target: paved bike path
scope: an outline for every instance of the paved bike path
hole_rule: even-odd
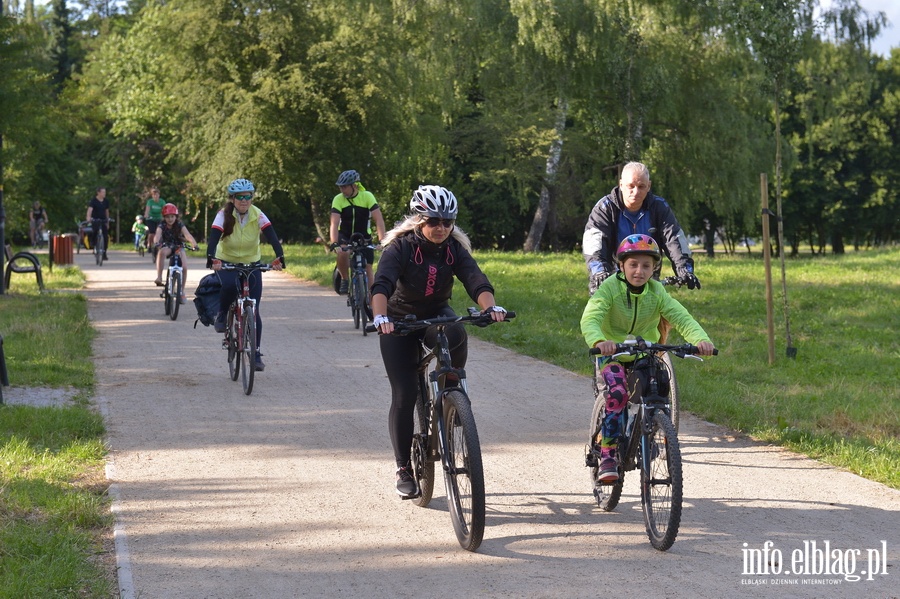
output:
[[[393,462],[387,429],[389,391],[375,336],[364,337],[351,324],[349,308],[331,289],[267,272],[261,309],[266,372],[258,374],[251,397],[229,378],[219,335],[201,325],[195,329],[192,303],[174,323],[165,316],[149,258],[112,250],[109,262],[97,268],[83,252],[75,257],[88,276],[89,313],[96,330],[97,399],[107,423],[123,596],[144,598],[347,597],[562,597],[607,595],[630,583],[663,597],[897,597],[900,551],[900,492],[777,448],[756,443],[686,415],[681,426],[686,505],[678,538],[668,553],[652,550],[644,530],[636,474],[629,474],[620,506],[611,514],[595,508],[583,462],[583,443],[592,403],[589,379],[473,339],[467,371],[483,451],[487,493],[487,522],[484,541],[477,554],[460,550],[453,533],[441,479],[431,505],[424,509],[398,499],[393,490]],[[746,549],[780,550],[788,567],[792,551],[827,541],[841,551],[879,549],[886,540],[887,574],[852,583],[841,576],[744,575]],[[201,260],[189,256],[188,290],[205,274]],[[527,313],[514,322],[497,326],[529,326]]]

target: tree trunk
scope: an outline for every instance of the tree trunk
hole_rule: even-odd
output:
[[[559,101],[556,128],[556,137],[550,148],[546,163],[545,176],[541,189],[540,200],[528,234],[523,246],[524,252],[535,252],[540,251],[541,240],[548,221],[551,209],[551,199],[550,190],[555,180],[558,170],[563,143],[563,137],[567,114],[567,102],[561,98]]]

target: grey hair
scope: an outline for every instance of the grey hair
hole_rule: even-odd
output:
[[[626,171],[637,171],[642,179],[649,181],[650,179],[650,175],[648,167],[645,164],[634,161],[628,163],[623,167],[621,176],[625,176],[624,175]]]
[[[394,228],[387,232],[381,244],[386,247],[395,240],[400,238],[410,232],[421,228],[427,219],[426,215],[412,214],[406,216],[404,220],[397,224]],[[472,249],[471,242],[466,233],[455,225],[451,231],[451,236],[455,239],[471,254]]]

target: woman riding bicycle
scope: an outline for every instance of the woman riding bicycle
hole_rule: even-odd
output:
[[[429,329],[403,336],[389,335],[395,329],[391,319],[400,319],[411,314],[420,319],[455,315],[449,304],[455,276],[463,283],[469,295],[484,312],[490,312],[494,321],[503,321],[506,311],[495,304],[494,289],[471,255],[471,244],[465,233],[454,225],[459,208],[453,193],[441,186],[425,185],[415,191],[410,202],[411,214],[385,236],[382,255],[371,287],[374,318],[373,323],[379,331],[382,357],[392,390],[392,402],[389,414],[389,428],[397,466],[397,493],[406,497],[415,493],[416,485],[409,467],[413,427],[414,406],[418,392],[417,370],[419,359],[420,339],[432,346],[435,334]],[[467,335],[463,325],[456,324],[446,328],[451,348],[452,365],[456,368],[464,367],[467,360]]]
[[[158,286],[163,286],[162,273],[164,267],[173,251],[180,253],[182,267],[184,287],[186,287],[187,275],[187,261],[183,246],[184,242],[188,242],[193,249],[197,249],[197,242],[180,219],[178,209],[174,204],[166,203],[162,209],[163,222],[158,225],[154,239],[154,245],[160,249],[157,255],[157,277],[154,283]],[[185,304],[187,300],[183,292],[179,300],[181,304]]]
[[[581,321],[581,330],[588,345],[599,349],[603,356],[612,355],[616,350],[616,344],[625,341],[626,336],[639,336],[648,341],[658,342],[660,338],[658,327],[661,316],[666,318],[688,342],[698,346],[700,355],[712,355],[715,348],[708,335],[682,305],[669,294],[660,282],[652,279],[654,271],[661,260],[660,248],[651,236],[637,234],[627,236],[618,247],[616,255],[619,271],[602,282],[585,307]],[[599,441],[601,452],[598,477],[599,482],[609,483],[618,480],[617,441],[620,435],[621,414],[629,400],[629,388],[638,393],[643,382],[641,369],[627,369],[624,363],[606,358],[598,377],[598,384],[606,400],[606,415],[603,422],[600,439],[591,439],[592,444]]]
[[[218,212],[212,225],[208,241],[207,267],[216,271],[222,285],[220,295],[220,310],[214,323],[215,332],[224,333],[226,329],[225,319],[229,306],[237,297],[239,272],[231,270],[222,270],[222,263],[255,263],[261,260],[260,239],[261,232],[273,248],[276,258],[271,267],[281,271],[285,264],[283,249],[271,222],[261,210],[251,204],[255,191],[253,183],[246,179],[236,179],[227,186],[228,199],[223,209]],[[257,302],[256,319],[257,331],[255,365],[257,371],[263,371],[265,367],[259,350],[262,331],[262,323],[259,307],[262,291],[262,274],[256,270],[249,278],[250,296]]]
[[[47,214],[40,201],[34,201],[32,209],[30,212],[30,236],[32,247],[38,247],[41,243],[43,239],[43,233],[48,219]]]

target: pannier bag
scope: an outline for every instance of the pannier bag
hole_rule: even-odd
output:
[[[194,304],[197,311],[198,317],[194,324],[195,329],[198,321],[205,326],[212,325],[219,311],[221,283],[216,273],[211,273],[204,276],[201,280],[195,292]]]

